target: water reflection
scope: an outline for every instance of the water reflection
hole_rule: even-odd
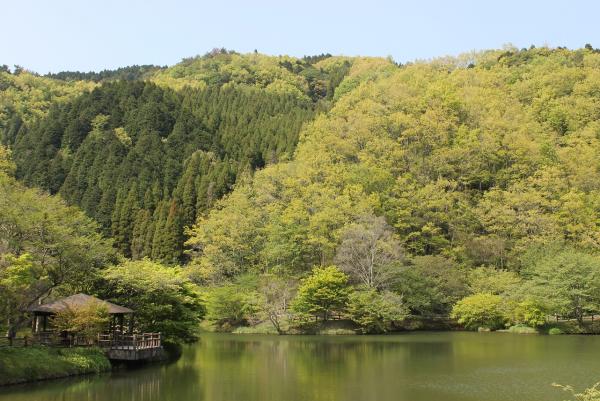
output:
[[[0,390],[0,401],[201,401],[298,401],[302,400],[325,401],[391,400],[402,401],[500,401],[517,400],[542,401],[562,400],[563,394],[549,386],[553,382],[569,383],[578,386],[588,386],[600,378],[600,337],[579,337],[519,336],[507,334],[447,333],[419,333],[401,335],[372,337],[364,336],[337,337],[204,335],[199,344],[185,348],[182,358],[175,363],[88,377],[17,386]]]

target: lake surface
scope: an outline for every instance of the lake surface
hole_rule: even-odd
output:
[[[557,401],[567,399],[568,395],[550,385],[554,382],[575,385],[579,390],[600,380],[600,336],[531,336],[502,333],[458,333],[417,333],[383,336],[270,336],[211,334],[203,335],[199,343],[185,348],[182,356],[177,362],[111,373],[16,386],[0,389],[0,401],[389,401]]]

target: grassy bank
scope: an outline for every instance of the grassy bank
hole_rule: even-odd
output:
[[[6,347],[0,349],[0,385],[14,384],[31,381],[63,377],[74,375],[107,371],[111,370],[111,364],[102,351],[97,348],[59,348],[37,347]]]

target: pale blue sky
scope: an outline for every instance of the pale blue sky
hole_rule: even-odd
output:
[[[527,47],[531,44],[579,48],[588,42],[600,48],[600,1],[556,0],[441,1],[428,0],[414,1],[335,1],[319,0],[270,1],[112,0],[0,0],[0,64],[19,64],[41,73],[64,70],[97,70],[135,64],[173,65],[182,58],[204,53],[214,47],[224,47],[242,52],[258,51],[268,54],[287,54],[297,56],[322,53],[353,55],[393,56],[395,60],[401,62],[459,53],[476,49],[497,48],[509,42],[519,47]]]

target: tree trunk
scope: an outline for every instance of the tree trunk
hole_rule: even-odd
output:
[[[16,334],[16,328],[14,323],[9,317],[7,320],[7,329],[6,336],[10,339],[11,339],[15,338]]]

